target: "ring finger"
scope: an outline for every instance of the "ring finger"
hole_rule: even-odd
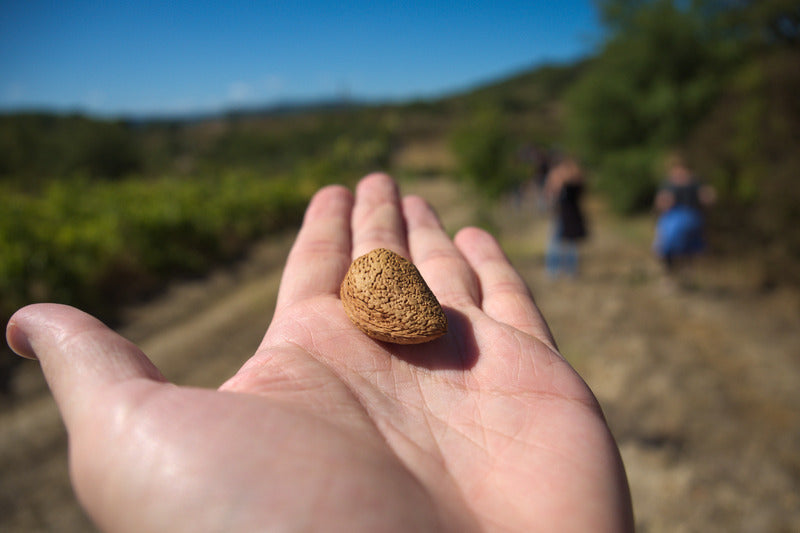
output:
[[[457,308],[468,306],[477,306],[481,298],[479,285],[474,272],[444,230],[435,212],[425,200],[416,196],[409,196],[403,199],[403,210],[408,230],[408,241],[412,260],[434,293],[442,304]]]

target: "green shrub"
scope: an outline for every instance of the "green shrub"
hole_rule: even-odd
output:
[[[514,184],[514,177],[511,167],[511,143],[501,113],[493,109],[485,109],[476,113],[456,127],[451,135],[451,144],[462,177],[480,188],[491,196],[495,196],[509,189]]]
[[[656,189],[661,178],[656,163],[664,159],[648,149],[629,149],[631,150],[613,152],[604,158],[599,171],[598,186],[606,195],[613,209],[619,212],[629,214],[648,209],[652,204]]]

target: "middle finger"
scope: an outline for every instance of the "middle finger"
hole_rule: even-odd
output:
[[[375,173],[363,178],[356,188],[356,197],[351,219],[352,235],[353,259],[363,255],[376,248],[387,248],[407,258],[409,257],[406,233],[406,228],[401,209],[399,192],[396,184],[387,174]]]

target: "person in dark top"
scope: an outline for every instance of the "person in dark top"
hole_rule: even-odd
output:
[[[583,170],[574,159],[567,158],[554,167],[548,176],[545,188],[545,192],[554,213],[553,228],[546,255],[546,268],[549,275],[553,277],[563,274],[573,277],[578,274],[578,244],[587,237],[588,233],[586,220],[582,208],[581,202],[584,190],[585,179]]]
[[[699,182],[682,159],[674,157],[669,165],[667,178],[656,194],[655,207],[659,213],[654,244],[654,249],[669,272],[674,270],[678,262],[702,252],[705,248],[703,211],[715,201],[715,189]]]

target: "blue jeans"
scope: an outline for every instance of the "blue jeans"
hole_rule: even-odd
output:
[[[546,270],[549,275],[555,277],[560,274],[564,274],[575,277],[578,273],[578,244],[574,241],[569,241],[562,239],[554,232],[549,242],[545,259]]]

